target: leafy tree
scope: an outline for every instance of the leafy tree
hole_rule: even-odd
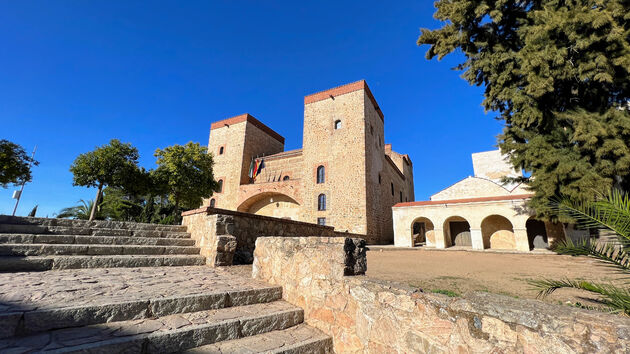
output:
[[[23,182],[29,182],[32,180],[31,169],[31,164],[36,165],[39,163],[26,154],[25,150],[21,146],[6,140],[0,140],[0,187],[7,188],[9,184],[20,184]]]
[[[630,0],[440,0],[435,3],[437,10],[434,16],[445,24],[437,30],[423,29],[417,43],[430,45],[426,57],[440,59],[452,52],[461,51],[466,58],[456,69],[463,71],[463,76],[470,84],[485,87],[483,105],[486,110],[496,111],[505,124],[504,132],[498,136],[499,146],[517,168],[531,172],[531,177],[521,179],[536,193],[530,204],[542,217],[555,216],[554,211],[548,207],[548,200],[556,195],[565,195],[576,200],[595,198],[595,191],[604,192],[614,186],[629,190],[630,184],[630,57]]]
[[[55,216],[58,218],[70,218],[83,220],[87,220],[91,218],[95,218],[100,220],[104,218],[100,210],[98,210],[94,213],[92,213],[94,202],[90,200],[88,201],[81,199],[76,206],[64,208]]]
[[[180,207],[189,208],[195,208],[202,204],[202,198],[208,198],[217,188],[217,183],[214,179],[212,170],[213,164],[212,155],[208,154],[205,148],[196,143],[190,142],[185,145],[175,145],[167,147],[163,149],[157,149],[155,153],[158,167],[153,172],[153,176],[156,186],[162,186],[168,194],[170,200],[174,205],[176,214],[180,209]]]
[[[98,206],[104,186],[116,187],[130,189],[134,189],[136,181],[142,174],[137,165],[137,161],[139,157],[138,150],[129,143],[122,143],[116,139],[112,139],[109,144],[97,148],[93,151],[79,155],[70,168],[74,176],[73,185],[77,186],[97,187],[97,192],[93,204]],[[97,208],[92,208],[89,220],[93,220]]]
[[[606,229],[615,232],[618,242],[614,243],[584,241],[575,243],[570,240],[562,242],[553,249],[558,253],[575,256],[588,256],[600,261],[622,274],[630,275],[630,196],[614,189],[609,195],[594,202],[588,201],[576,201],[566,198],[554,203],[556,211],[578,221],[581,227]],[[539,296],[544,297],[561,288],[573,288],[585,290],[599,295],[603,298],[602,302],[614,311],[623,312],[630,316],[630,283],[624,288],[618,287],[608,284],[599,284],[581,280],[555,280],[545,279],[530,282],[540,291]]]

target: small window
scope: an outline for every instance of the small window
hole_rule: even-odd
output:
[[[218,181],[217,193],[222,193],[223,191],[223,181],[222,179]]]
[[[391,185],[391,193],[393,197],[395,195],[394,186],[392,182]]]
[[[317,184],[320,184],[325,182],[325,167],[323,166],[319,166],[317,169]]]
[[[282,180],[285,181],[287,181],[291,178],[288,176],[284,176]]]
[[[326,209],[326,195],[324,194],[320,194],[318,197],[318,211],[325,211]]]
[[[342,127],[342,123],[341,120],[336,120],[334,123],[334,129],[336,130],[341,128]]]
[[[325,226],[326,224],[326,218],[322,217],[318,218],[317,219],[317,224],[320,225]]]
[[[224,148],[222,145],[219,149],[219,155],[222,155],[224,152]]]
[[[379,174],[378,176],[378,180],[379,186],[381,184],[382,180],[381,174]]]
[[[210,207],[213,208],[215,207],[215,200],[214,198],[210,200]]]
[[[403,200],[402,191],[398,192],[400,193],[400,202],[404,201]]]

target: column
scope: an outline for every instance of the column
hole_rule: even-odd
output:
[[[436,240],[435,246],[436,248],[440,248],[442,249],[446,248],[447,243],[446,242],[446,238],[443,230],[441,229],[434,229],[435,235],[435,242]]]
[[[514,235],[515,239],[516,249],[520,251],[529,252],[530,248],[526,229],[514,229]]]
[[[472,244],[472,248],[474,249],[483,250],[484,248],[483,238],[482,234],[481,229],[470,229]]]

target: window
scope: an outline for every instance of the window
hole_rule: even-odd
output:
[[[391,185],[391,193],[393,197],[395,194],[394,190],[394,186],[392,182]]]
[[[215,207],[215,200],[214,198],[210,200],[210,207],[213,208]]]
[[[219,149],[219,155],[222,155],[224,152],[224,148],[222,145]]]
[[[380,173],[378,176],[378,182],[380,186],[382,180],[381,175]]]
[[[318,211],[325,211],[326,209],[326,195],[324,194],[320,194],[318,197]]]
[[[217,193],[222,193],[223,191],[223,181],[222,179],[218,181]]]
[[[341,128],[342,127],[342,123],[341,120],[336,120],[334,123],[334,129],[336,130]]]
[[[404,201],[403,200],[402,191],[398,192],[400,193],[400,202]]]
[[[291,178],[288,176],[284,176],[282,180],[285,181],[287,181]]]
[[[326,218],[322,217],[318,218],[317,219],[317,224],[320,225],[325,226],[326,224]]]
[[[320,165],[317,169],[317,184],[320,184],[325,182],[325,167]]]

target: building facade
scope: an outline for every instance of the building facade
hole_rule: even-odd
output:
[[[393,243],[392,205],[414,200],[412,162],[408,156],[393,151],[391,145],[384,143],[384,115],[364,80],[305,96],[304,101],[303,149],[284,151],[284,138],[248,113],[216,122],[211,125],[208,151],[213,154],[215,179],[221,184],[221,191],[205,202],[207,206],[333,226],[335,230],[364,235],[369,243]],[[252,172],[252,165],[262,165],[259,171]]]
[[[526,201],[532,195],[522,184],[508,184],[501,182],[504,176],[519,176],[520,172],[514,170],[499,150],[472,154],[474,174],[431,196],[429,201],[399,203],[393,207],[395,235],[395,245],[401,247],[414,247],[420,245],[439,248],[446,248],[454,246],[478,249],[495,249],[527,251],[539,248],[544,249],[554,242],[563,239],[571,231],[565,229],[572,227],[557,223],[545,222],[532,218],[533,213],[526,208]]]

